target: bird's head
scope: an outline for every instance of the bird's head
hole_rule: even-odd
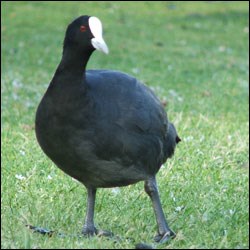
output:
[[[76,47],[79,51],[92,51],[96,49],[106,54],[108,54],[109,51],[107,46],[103,38],[102,31],[102,23],[97,17],[84,15],[79,17],[69,24],[67,28],[65,37],[64,42],[64,48],[72,47]]]

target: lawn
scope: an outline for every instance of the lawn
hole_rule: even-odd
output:
[[[1,186],[1,248],[46,248],[112,249],[134,248],[135,243],[144,242],[151,244],[160,249],[221,248],[249,249],[249,84],[248,80],[249,74],[249,2],[216,2],[92,2],[41,2],[1,2],[2,63],[1,86],[1,154],[2,165]],[[24,225],[28,224],[43,227],[68,234],[78,234],[83,226],[86,204],[86,191],[84,187],[58,169],[42,152],[36,140],[34,130],[34,119],[37,106],[49,83],[60,60],[65,29],[71,20],[82,14],[94,15],[102,20],[104,28],[104,37],[110,49],[109,56],[96,51],[92,56],[87,68],[103,68],[120,70],[135,76],[153,89],[166,106],[169,118],[175,125],[182,140],[176,150],[175,156],[164,165],[157,176],[163,207],[171,228],[177,233],[177,237],[166,244],[154,245],[153,238],[156,233],[156,224],[151,203],[144,191],[142,182],[128,187],[98,190],[95,220],[98,227],[112,231],[117,237],[113,239],[102,238],[48,237],[32,233]]]

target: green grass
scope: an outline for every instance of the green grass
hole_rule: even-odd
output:
[[[61,56],[65,27],[74,18],[82,14],[96,15],[102,20],[104,27],[104,37],[110,49],[108,57],[96,51],[91,58],[87,68],[104,68],[120,70],[132,74],[153,88],[160,98],[167,101],[167,110],[169,118],[176,126],[182,139],[173,158],[166,163],[157,176],[163,206],[172,229],[178,233],[176,239],[156,248],[244,248],[249,249],[249,191],[248,187],[249,169],[249,94],[248,79],[249,75],[248,22],[248,2],[224,2],[211,3],[203,2],[38,2],[1,2],[2,12],[2,66],[1,83],[2,102],[1,108],[2,140],[1,155],[2,159],[1,196],[1,248],[88,248],[134,248],[134,244],[140,242],[152,243],[153,237],[156,233],[156,225],[150,200],[144,192],[142,183],[120,189],[117,193],[110,189],[100,189],[97,194],[96,215],[95,219],[98,227],[111,230],[122,239],[118,241],[99,238],[83,239],[47,237],[31,233],[23,226],[27,223],[70,234],[80,232],[84,219],[86,204],[86,192],[83,186],[61,172],[42,152],[36,141],[34,131],[34,117],[36,108],[52,77]]]

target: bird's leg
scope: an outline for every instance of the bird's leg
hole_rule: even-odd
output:
[[[95,227],[94,222],[94,212],[95,202],[96,192],[96,188],[87,188],[88,197],[87,198],[87,210],[86,214],[85,223],[83,227],[82,233],[87,236],[94,236],[94,235],[110,237],[114,235],[110,232],[105,230],[99,230]]]
[[[95,205],[96,189],[94,188],[87,188],[87,194],[88,192],[87,201],[87,210],[86,214],[85,223],[83,227],[82,233],[85,235],[90,236],[94,236],[92,235],[97,234],[97,230],[94,225],[94,209]]]
[[[145,185],[144,187],[146,192],[149,196],[152,202],[157,223],[158,227],[158,234],[155,238],[156,243],[157,242],[164,243],[170,239],[175,237],[175,233],[170,229],[165,218],[162,208],[160,200],[156,181],[155,176],[154,176],[145,181]]]

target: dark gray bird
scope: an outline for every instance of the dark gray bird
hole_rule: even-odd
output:
[[[94,224],[94,207],[97,188],[104,188],[129,185],[141,181],[145,181],[145,190],[152,200],[158,226],[158,236],[154,239],[159,242],[164,242],[175,235],[168,226],[161,205],[155,176],[163,163],[172,156],[176,145],[180,140],[173,124],[169,123],[162,104],[150,89],[133,77],[121,72],[109,70],[86,70],[87,63],[92,53],[96,49],[108,54],[108,48],[102,37],[102,24],[97,17],[81,16],[68,25],[64,41],[62,59],[46,92],[39,105],[36,115],[36,135],[41,148],[50,159],[62,170],[85,185],[88,193],[88,203],[86,217],[82,232],[87,235],[99,234]]]

